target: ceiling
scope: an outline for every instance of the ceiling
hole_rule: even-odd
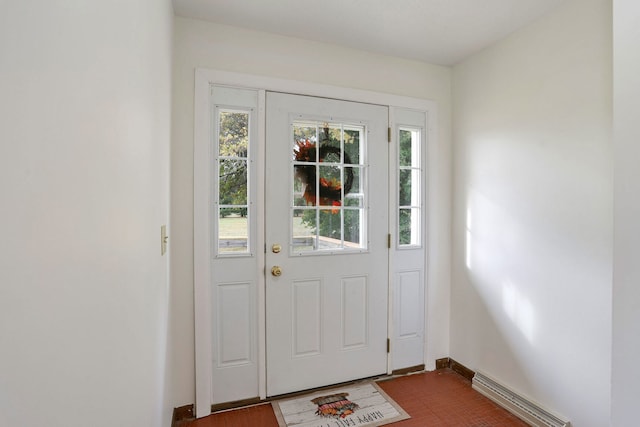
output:
[[[341,45],[373,52],[418,60],[441,65],[452,65],[481,50],[514,31],[530,23],[560,4],[565,0],[173,0],[176,15],[288,36]]]

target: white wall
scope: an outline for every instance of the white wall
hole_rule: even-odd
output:
[[[454,202],[451,314],[451,357],[470,368],[481,371],[569,419],[578,427],[609,425],[612,263],[611,30],[611,2],[607,0],[567,0],[555,11],[453,68]]]
[[[268,76],[381,92],[434,100],[439,104],[439,137],[432,161],[439,168],[431,174],[437,191],[429,195],[433,210],[429,230],[430,238],[437,241],[441,251],[430,254],[430,280],[434,285],[429,291],[429,311],[436,320],[427,331],[436,348],[431,350],[433,359],[448,356],[449,281],[450,179],[450,69],[331,45],[284,37],[177,17],[175,21],[175,43],[173,93],[174,105],[171,155],[172,191],[171,211],[173,235],[173,253],[171,265],[172,297],[172,311],[176,313],[171,326],[176,348],[180,351],[173,366],[175,387],[179,404],[194,403],[193,244],[193,139],[194,69],[200,67]]]
[[[169,426],[173,398],[165,395],[168,310],[167,257],[160,257],[160,225],[168,223],[171,56],[173,18],[170,1],[143,0],[93,1],[3,1],[0,16],[0,179],[2,237],[0,245],[0,426]]]
[[[638,386],[640,382],[640,336],[637,329],[640,324],[640,264],[638,260],[638,244],[640,237],[640,169],[638,165],[640,157],[640,129],[637,124],[640,113],[640,21],[640,4],[635,0],[614,0],[613,16],[614,28],[614,158],[615,165],[614,221],[614,261],[612,395],[612,426],[632,426],[638,423]]]

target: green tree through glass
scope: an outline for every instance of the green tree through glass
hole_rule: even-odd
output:
[[[399,165],[405,165],[410,166],[412,163],[412,134],[410,131],[402,130],[399,133]],[[399,244],[411,244],[411,209],[400,209],[399,214]],[[399,181],[399,197],[400,205],[404,205],[403,201],[409,201],[410,205],[411,195],[411,179],[402,179],[404,174],[399,171],[401,179]],[[408,178],[410,175],[406,175]]]
[[[244,217],[247,212],[247,172],[248,168],[247,161],[249,135],[248,126],[248,114],[243,112],[228,112],[222,111],[220,115],[219,127],[219,154],[221,158],[219,162],[219,205],[239,205],[243,206],[233,209],[224,209],[224,215],[236,213]]]

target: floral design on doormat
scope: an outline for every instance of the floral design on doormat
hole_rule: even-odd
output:
[[[351,401],[346,398],[350,393],[339,393],[326,396],[321,396],[311,400],[315,404],[319,406],[315,414],[321,417],[328,418],[333,418],[337,419],[344,418],[353,413],[359,408],[359,405]]]

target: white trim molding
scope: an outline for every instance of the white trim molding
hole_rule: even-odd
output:
[[[426,113],[427,168],[426,185],[428,194],[435,180],[438,164],[435,158],[427,154],[435,149],[438,142],[437,127],[437,106],[434,101],[391,94],[299,81],[232,72],[198,68],[195,72],[194,139],[194,277],[196,403],[195,411],[198,418],[209,415],[213,401],[212,376],[213,349],[212,344],[211,284],[212,278],[211,262],[212,258],[211,231],[209,211],[212,180],[210,176],[211,106],[211,85],[228,86],[259,91],[258,132],[258,146],[264,151],[265,143],[264,100],[266,91],[297,94],[388,106],[392,110],[396,108],[419,110]],[[258,286],[258,344],[259,397],[263,400],[266,396],[265,325],[265,308],[264,277]],[[448,353],[448,349],[436,348],[430,344],[429,336],[425,334],[424,357],[426,369],[435,369],[435,355]],[[435,285],[427,282],[429,275],[425,273],[425,307],[428,307],[429,291]],[[261,225],[258,229],[258,248],[264,247],[264,231]],[[259,205],[264,203],[264,188],[258,188],[257,201]],[[434,250],[435,243],[427,240],[426,254]],[[430,321],[429,310],[425,310],[425,332]],[[427,206],[427,230],[433,226]],[[264,174],[264,164],[258,164],[258,174]],[[424,270],[428,271],[427,255],[424,257]],[[264,272],[264,256],[258,270]],[[264,222],[259,213],[257,220],[259,225]],[[260,152],[258,158],[264,159],[264,152]]]

